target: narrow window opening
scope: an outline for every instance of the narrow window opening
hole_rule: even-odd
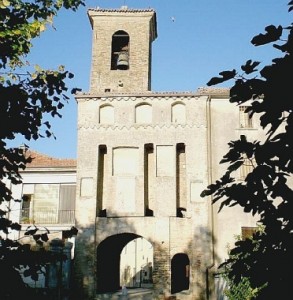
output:
[[[245,180],[248,174],[249,174],[252,172],[256,165],[256,162],[254,157],[247,157],[247,155],[245,154],[243,154],[243,163],[240,168],[240,180]],[[240,135],[240,140],[244,142],[248,141],[247,140],[246,136],[244,135]]]
[[[145,212],[145,216],[153,216],[154,212],[151,208],[150,194],[151,182],[152,159],[154,151],[154,147],[153,144],[149,143],[144,145],[144,198]]]
[[[176,216],[181,218],[185,217],[186,213],[186,163],[185,148],[185,144],[183,143],[178,143],[176,146],[176,206],[177,210],[176,212]]]
[[[239,116],[240,128],[253,128],[253,119],[250,113],[246,111],[248,107],[249,106],[240,106],[239,109]]]
[[[98,163],[98,171],[97,190],[97,208],[98,216],[101,217],[106,217],[107,215],[106,209],[104,209],[103,204],[104,187],[104,183],[105,163],[105,157],[107,153],[107,149],[106,145],[101,145],[99,146]]]
[[[30,211],[31,207],[31,203],[32,195],[26,194],[24,194],[22,198],[22,203],[21,218],[20,223],[24,223],[28,224],[29,223],[33,223],[33,222],[30,218],[31,214]]]

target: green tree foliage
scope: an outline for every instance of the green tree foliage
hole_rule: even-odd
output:
[[[228,277],[227,272],[223,274],[223,277],[227,283],[227,288],[224,292],[224,293],[228,300],[248,300],[255,299],[256,296],[257,298],[257,293],[258,289],[252,289],[250,285],[249,279],[244,277],[236,284]]]
[[[10,201],[21,201],[13,199],[11,191],[7,185],[6,181],[16,184],[21,183],[20,171],[25,169],[26,164],[32,160],[26,153],[27,147],[21,148],[10,148],[7,144],[7,140],[13,140],[17,135],[21,135],[27,140],[36,140],[43,137],[49,137],[53,135],[50,129],[48,117],[61,117],[60,111],[69,98],[66,83],[73,75],[62,66],[55,70],[45,70],[38,66],[30,66],[26,59],[32,46],[32,40],[40,35],[53,21],[59,10],[63,8],[75,11],[80,5],[84,5],[83,0],[0,0],[0,97],[1,101],[0,110],[0,231],[1,238],[0,243],[0,271],[1,275],[0,286],[1,300],[9,296],[16,300],[15,295],[23,292],[21,285],[22,281],[17,272],[22,264],[28,268],[25,275],[35,279],[40,270],[36,263],[44,261],[47,254],[43,251],[34,252],[30,251],[30,247],[5,237],[13,231],[22,229],[20,225],[11,221],[7,217]],[[31,235],[40,246],[48,240],[48,231],[42,234],[37,234],[39,228],[35,226],[27,231],[26,235]],[[74,227],[67,235],[76,234],[76,230]],[[47,262],[52,258],[46,257]]]
[[[260,125],[266,133],[266,139],[262,141],[249,141],[244,138],[229,142],[229,151],[223,158],[221,162],[229,165],[224,176],[206,188],[202,196],[212,195],[213,203],[220,202],[220,210],[225,206],[230,207],[236,205],[240,205],[246,213],[259,216],[259,223],[264,226],[264,231],[255,233],[252,239],[238,240],[231,251],[229,259],[221,267],[229,266],[227,276],[237,286],[244,278],[248,279],[253,289],[265,286],[256,297],[256,299],[293,299],[292,278],[293,254],[293,197],[292,184],[293,162],[293,62],[293,25],[289,23],[288,27],[270,25],[265,28],[265,33],[256,36],[250,41],[255,46],[270,44],[276,49],[280,51],[280,56],[272,60],[271,64],[260,68],[260,62],[248,61],[241,67],[241,73],[234,70],[220,73],[221,77],[215,77],[210,80],[208,85],[218,84],[231,79],[235,82],[230,91],[230,103],[249,105],[251,99],[252,103],[247,109],[248,114],[260,116]],[[235,181],[234,172],[248,159],[253,162],[253,169],[243,182]],[[293,1],[289,1],[289,14],[293,9]]]
[[[224,293],[228,300],[249,300],[256,299],[260,293],[261,290],[266,287],[266,283],[264,286],[252,288],[250,281],[248,277],[241,276],[239,280],[236,283],[234,277],[230,276],[234,266],[233,262],[239,259],[238,254],[234,254],[229,251],[229,262],[224,265],[224,269],[218,275],[224,279],[226,284],[226,288],[224,289]],[[259,240],[254,239],[253,234],[248,236],[240,236],[242,235],[236,237],[236,241],[240,241],[244,238],[251,240],[254,246],[253,252],[254,251],[258,250],[259,244]],[[264,232],[262,227],[260,227],[256,230],[260,233]]]

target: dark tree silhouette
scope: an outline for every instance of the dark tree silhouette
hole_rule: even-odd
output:
[[[255,46],[270,44],[280,52],[280,57],[273,59],[271,64],[259,69],[261,63],[248,60],[241,68],[241,74],[235,70],[220,72],[221,77],[213,77],[207,85],[215,85],[231,79],[235,82],[230,91],[230,102],[238,104],[251,103],[246,112],[252,115],[256,114],[260,116],[260,125],[266,133],[266,140],[252,142],[242,139],[229,142],[229,152],[223,157],[221,163],[229,164],[224,176],[212,184],[202,193],[202,197],[213,195],[213,203],[221,201],[220,210],[225,206],[240,205],[246,213],[259,216],[259,223],[264,227],[263,231],[258,231],[253,235],[253,239],[238,240],[230,253],[230,258],[221,266],[227,268],[229,279],[237,285],[243,277],[249,279],[252,288],[263,287],[255,299],[293,299],[292,278],[293,254],[293,193],[292,188],[293,158],[293,75],[293,27],[291,23],[287,27],[270,25],[265,28],[265,33],[255,36],[250,42]],[[253,161],[253,169],[243,182],[236,182],[233,177],[235,171],[248,159]],[[289,1],[288,6],[289,14],[293,9],[293,1]]]
[[[0,0],[0,130],[0,259],[0,271],[1,275],[0,286],[1,299],[15,299],[19,296],[24,297],[22,282],[18,272],[21,266],[29,267],[25,274],[35,279],[40,269],[41,262],[52,260],[44,251],[32,252],[29,246],[23,245],[18,241],[7,238],[12,231],[21,229],[20,225],[7,219],[10,201],[20,201],[12,197],[11,191],[6,183],[19,184],[21,180],[20,170],[24,170],[27,164],[31,159],[26,153],[27,147],[17,148],[10,148],[7,144],[8,140],[12,140],[18,135],[23,136],[25,140],[38,139],[42,137],[49,137],[53,135],[50,129],[50,124],[46,116],[61,117],[60,110],[69,99],[67,86],[65,82],[74,76],[61,66],[58,70],[45,70],[38,66],[32,67],[25,59],[32,46],[32,40],[37,37],[52,23],[53,17],[57,15],[58,11],[63,8],[75,11],[79,6],[83,4],[83,0],[54,0],[50,1],[44,0],[33,1],[17,0]],[[31,235],[40,246],[48,240],[48,232],[37,234],[37,226],[26,231],[26,235]],[[74,227],[67,235],[77,233]]]

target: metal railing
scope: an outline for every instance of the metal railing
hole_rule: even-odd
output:
[[[38,224],[74,224],[75,222],[75,211],[73,210],[59,210],[52,208],[47,208],[35,209],[33,210],[28,208],[26,209],[22,209],[20,219],[20,223],[31,224],[37,223]]]

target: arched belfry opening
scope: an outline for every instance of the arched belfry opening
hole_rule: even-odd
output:
[[[120,30],[115,32],[112,36],[112,41],[111,66],[111,70],[128,70],[129,68],[129,37],[128,33],[122,30]]]
[[[110,236],[101,242],[97,248],[97,292],[102,293],[115,292],[124,286],[129,287],[149,287],[152,282],[153,258],[153,248],[152,244],[142,237],[136,234],[130,233],[123,233]]]

